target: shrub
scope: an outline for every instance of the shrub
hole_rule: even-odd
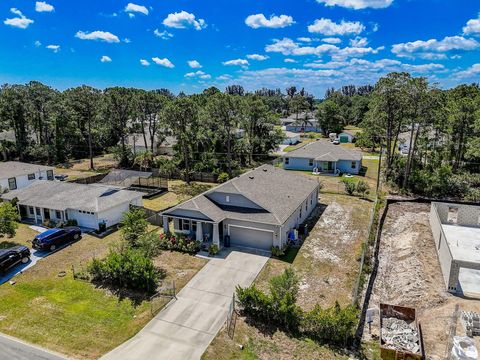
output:
[[[199,251],[201,246],[201,242],[193,240],[192,238],[186,237],[180,234],[173,235],[169,234],[166,235],[162,233],[159,237],[159,248],[165,250],[178,251],[193,254]]]
[[[135,247],[137,242],[140,237],[146,233],[148,225],[148,223],[146,220],[146,214],[144,210],[140,209],[132,209],[124,214],[121,223],[122,227],[121,231],[124,239],[132,246]]]
[[[7,202],[2,202],[4,203],[0,203],[0,236],[7,235],[11,237],[15,236],[18,226],[18,222],[20,218],[16,208],[11,203]]]
[[[278,257],[283,256],[285,253],[284,249],[277,246],[272,246],[271,251],[272,255]]]
[[[366,181],[362,180],[360,180],[356,185],[356,192],[363,197],[369,193],[370,191],[370,187]]]
[[[215,255],[219,252],[219,248],[217,244],[211,244],[208,249],[209,255],[215,256],[213,255]]]
[[[157,286],[157,282],[159,279],[159,273],[153,264],[152,260],[144,254],[141,250],[128,248],[123,251],[119,252],[111,250],[105,259],[93,259],[89,264],[87,270],[90,274],[93,280],[124,289],[143,291],[150,293],[154,292]]]
[[[356,185],[354,181],[345,179],[342,179],[342,183],[344,184],[345,190],[348,195],[353,195],[356,190]]]
[[[229,180],[229,174],[225,172],[223,172],[219,174],[217,179],[218,183],[223,183]]]
[[[78,221],[75,219],[68,219],[66,225],[69,226],[78,226]]]
[[[153,257],[157,255],[161,252],[161,240],[157,233],[151,232],[152,233],[147,233],[140,236],[137,242],[137,248],[142,251],[148,257]]]

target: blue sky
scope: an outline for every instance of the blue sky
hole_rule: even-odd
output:
[[[223,88],[235,82],[250,90],[262,87],[279,88],[295,85],[322,97],[326,88],[350,84],[374,83],[379,77],[391,71],[408,71],[417,76],[425,76],[445,88],[464,82],[480,81],[480,2],[473,0],[244,0],[142,0],[124,1],[103,0],[74,2],[66,0],[3,0],[0,5],[0,83],[19,83],[36,79],[59,89],[85,84],[102,88],[115,85],[139,87],[149,89],[166,87],[174,91],[197,92],[208,86]]]

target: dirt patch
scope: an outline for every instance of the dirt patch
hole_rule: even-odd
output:
[[[417,308],[417,317],[422,326],[425,349],[427,359],[438,360],[446,358],[447,348],[454,310],[456,304],[460,304],[460,310],[480,311],[480,302],[457,297],[446,292],[442,274],[429,222],[430,205],[406,202],[390,205],[382,233],[379,256],[379,268],[368,308],[378,308],[380,303],[387,303]],[[364,340],[368,341],[379,337],[378,317],[372,327],[372,337],[368,333],[367,327],[364,333]],[[457,335],[464,335],[463,327],[458,324]]]

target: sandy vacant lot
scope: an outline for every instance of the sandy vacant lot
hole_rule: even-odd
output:
[[[386,220],[383,228],[380,248],[378,273],[368,308],[378,308],[379,303],[387,303],[413,307],[417,308],[417,315],[423,330],[426,358],[434,360],[446,359],[449,351],[450,334],[456,305],[462,310],[480,312],[480,300],[460,298],[446,292],[429,223],[429,217],[430,205],[407,202],[390,205]],[[372,329],[372,337],[368,333],[368,328],[364,333],[364,340],[378,340],[378,317]],[[462,325],[457,320],[456,334],[465,335]],[[477,347],[480,347],[480,341],[477,340]]]

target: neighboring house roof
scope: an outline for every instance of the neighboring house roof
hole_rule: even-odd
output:
[[[358,161],[362,159],[362,155],[361,152],[344,148],[340,145],[334,145],[329,141],[317,140],[306,145],[300,148],[287,153],[282,157],[295,158],[304,158],[313,159],[321,161],[334,161],[345,160]]]
[[[131,185],[140,178],[148,178],[152,176],[152,172],[147,172],[131,170],[113,169],[100,181],[100,183],[121,186],[125,186],[127,187]]]
[[[47,166],[27,163],[14,161],[9,161],[5,162],[0,162],[0,178],[5,179],[34,173],[36,174],[40,171],[54,170],[54,167]]]
[[[226,218],[233,219],[258,222],[278,225],[282,225],[292,214],[318,186],[317,180],[268,165],[263,165],[255,169],[243,174],[200,195],[168,210],[162,214],[167,215],[179,209],[199,211],[216,223]],[[243,211],[233,205],[228,207],[215,204],[207,195],[219,192],[229,194],[240,194],[265,210]]]
[[[96,212],[108,209],[126,202],[129,202],[144,195],[140,192],[125,190],[119,187],[96,184],[92,184],[86,185],[66,182],[46,181],[36,181],[29,186],[25,188],[8,192],[0,197],[6,200],[10,200],[17,198],[20,204],[25,205],[58,210],[64,210],[71,209]]]

